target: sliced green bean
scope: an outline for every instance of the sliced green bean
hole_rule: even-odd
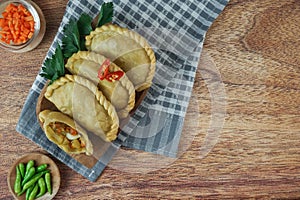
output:
[[[21,192],[17,193],[17,196],[21,196],[22,194],[26,192],[26,190],[22,189]]]
[[[52,189],[51,176],[49,172],[45,174],[45,180],[47,188],[47,190],[51,196],[52,192]]]
[[[35,185],[33,185],[27,189],[26,192],[26,196],[25,200],[28,200],[31,193],[34,188]]]
[[[24,163],[19,163],[18,168],[19,166],[19,170],[21,174],[22,178],[24,178],[25,174],[25,167]]]
[[[38,184],[34,184],[36,185],[34,187],[30,194],[28,199],[30,200],[34,200],[36,197],[38,190]]]
[[[39,188],[39,192],[36,197],[36,198],[40,197],[46,193],[46,185],[43,177],[41,177],[40,179],[39,177],[38,184]]]
[[[36,170],[35,171],[35,167],[31,167],[28,171],[28,172],[25,176],[22,182],[22,186],[24,186],[24,184],[30,180],[35,174]]]
[[[36,171],[39,172],[40,172],[46,169],[48,165],[46,164],[42,164],[38,166]]]
[[[34,162],[35,161],[31,160],[27,162],[29,163],[26,164],[26,166],[25,177],[28,172],[30,168],[34,166]]]
[[[18,164],[16,167],[16,177],[14,185],[14,189],[15,193],[17,193],[21,192],[22,188],[21,190],[21,175],[20,171],[18,167]]]
[[[23,189],[25,189],[25,190],[36,183],[40,177],[41,177],[45,174],[49,172],[49,170],[45,170],[43,171],[38,173],[33,176],[29,181],[24,184]]]

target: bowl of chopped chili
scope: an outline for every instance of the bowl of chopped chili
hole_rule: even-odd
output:
[[[45,33],[46,25],[45,19],[43,14],[40,8],[35,3],[30,0],[7,0],[5,1],[1,1],[0,6],[0,47],[7,50],[14,52],[20,53],[29,51],[37,47],[42,40]]]

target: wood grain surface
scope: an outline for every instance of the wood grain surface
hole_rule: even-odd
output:
[[[281,1],[277,0],[231,0],[228,5],[209,30],[206,37],[201,61],[198,68],[192,96],[185,123],[178,160],[167,158],[129,149],[121,149],[96,183],[90,182],[54,158],[60,170],[62,180],[60,189],[55,199],[245,199],[249,198],[262,199],[300,199],[300,62],[300,1],[296,0]],[[13,199],[5,180],[9,169],[16,159],[29,152],[44,152],[42,148],[15,131],[15,127],[26,97],[57,30],[66,6],[67,0],[57,0],[51,1],[35,0],[43,11],[47,22],[46,34],[41,44],[31,52],[17,54],[0,50],[0,139],[1,143],[0,148],[1,163],[0,168],[0,199]]]

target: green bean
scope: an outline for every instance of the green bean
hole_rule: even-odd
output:
[[[36,183],[40,177],[41,177],[45,174],[49,172],[49,170],[45,170],[43,171],[38,173],[33,176],[29,181],[24,184],[23,189],[25,189],[25,190],[31,186],[32,185]]]
[[[22,189],[21,192],[17,193],[17,196],[21,196],[25,191],[26,193],[26,190]]]
[[[41,177],[41,179],[40,177],[38,181],[39,189],[39,194],[37,194],[36,198],[40,197],[46,193],[46,185],[43,177]]]
[[[45,180],[47,188],[47,190],[50,194],[51,195],[52,194],[52,190],[51,177],[50,173],[49,172],[45,174]]]
[[[16,167],[16,177],[14,185],[14,189],[15,193],[17,193],[21,192],[21,174],[19,169],[17,165]]]
[[[26,174],[22,182],[22,186],[24,186],[24,184],[30,180],[35,174],[36,170],[35,171],[35,167],[31,167]]]
[[[26,196],[25,200],[28,200],[31,193],[34,188],[34,185],[33,185],[27,189],[26,192]]]
[[[40,172],[46,169],[48,165],[46,164],[42,164],[38,166],[36,171],[39,172]]]
[[[34,162],[35,161],[31,160],[27,162],[29,163],[26,164],[26,166],[25,177],[28,172],[30,168],[34,166]]]
[[[24,163],[19,163],[19,165],[18,165],[21,175],[22,178],[24,178],[25,174],[25,167]]]
[[[34,184],[36,185],[34,187],[30,194],[28,199],[30,200],[34,200],[36,197],[38,190],[38,184]]]

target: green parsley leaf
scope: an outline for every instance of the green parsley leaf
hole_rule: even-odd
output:
[[[107,2],[102,4],[98,19],[97,26],[98,27],[99,27],[107,23],[112,22],[113,14],[113,2]]]
[[[65,75],[65,70],[64,59],[68,59],[70,57],[75,53],[81,50],[86,50],[85,43],[85,36],[90,34],[93,29],[92,24],[93,19],[87,14],[82,14],[78,21],[72,20],[65,26],[63,31],[65,36],[62,39],[62,49],[58,44],[54,54],[53,53],[52,57],[46,59],[42,68],[41,76],[46,78],[50,80],[50,84],[51,84],[60,77]],[[113,14],[113,2],[103,3],[100,11],[96,25],[98,27],[110,22],[112,22]]]
[[[64,28],[64,36],[62,40],[62,42],[63,54],[64,58],[68,58],[72,56],[72,55],[80,50],[80,38],[79,31],[77,26],[77,22],[73,20],[71,20]]]
[[[53,54],[51,58],[47,58],[44,63],[44,66],[42,67],[42,71],[40,74],[40,76],[47,78],[49,81],[50,79],[50,84],[51,84],[60,77],[65,75],[65,68],[64,64],[63,53],[61,48],[58,44],[57,47],[54,54]]]
[[[93,29],[91,24],[92,22],[92,17],[91,17],[85,13],[81,15],[77,23],[79,34],[81,36],[89,35],[90,33]]]
[[[70,57],[75,53],[81,50],[86,50],[85,43],[85,36],[91,34],[89,33],[93,30],[92,26],[92,23],[93,19],[87,14],[82,14],[77,22],[73,20],[70,21],[64,28],[64,38],[63,36],[62,42],[63,54],[64,58],[68,58]],[[103,3],[101,7],[98,19],[97,25],[98,27],[107,23],[111,22],[113,17],[113,4],[114,3],[111,2],[107,3]]]
[[[88,15],[84,13],[84,15],[83,13],[77,22],[77,25],[80,37],[80,50],[85,51],[86,49],[85,42],[85,38],[87,34],[88,36],[93,29],[92,26],[92,22],[93,18]]]

